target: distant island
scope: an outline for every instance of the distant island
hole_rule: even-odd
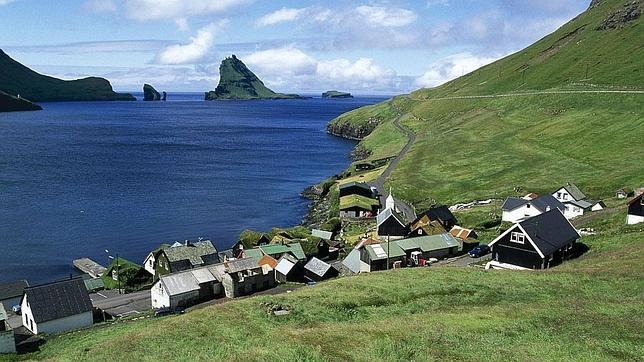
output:
[[[11,95],[4,92],[0,91],[0,112],[28,111],[42,110],[42,107],[22,98],[20,98]]]
[[[346,92],[342,92],[334,90],[329,91],[325,92],[322,95],[323,98],[353,98],[353,97],[350,93]]]
[[[144,84],[143,88],[144,96],[144,101],[166,101],[167,96],[166,91],[165,93],[164,91],[162,96],[154,87],[149,84]]]
[[[301,95],[292,94],[277,93],[266,87],[262,81],[240,60],[234,55],[223,60],[219,68],[220,72],[220,78],[219,83],[214,91],[205,92],[205,100],[217,100],[221,99],[236,100],[269,99],[302,99]]]
[[[105,78],[91,77],[75,80],[67,81],[40,74],[21,64],[10,57],[0,49],[0,90],[8,94],[28,99],[34,102],[57,101],[132,101],[136,99],[130,94],[123,94],[114,92],[110,83]]]

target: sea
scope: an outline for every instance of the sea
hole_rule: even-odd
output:
[[[42,103],[44,110],[35,112],[0,113],[0,283],[26,278],[32,285],[64,278],[76,273],[72,265],[74,258],[89,257],[104,265],[115,255],[141,264],[148,253],[163,243],[203,238],[212,240],[218,249],[223,250],[233,244],[244,229],[266,231],[275,226],[286,227],[299,224],[307,211],[308,201],[299,195],[303,189],[348,167],[350,152],[356,142],[327,135],[324,127],[333,118],[352,109],[382,101],[384,97],[358,97],[350,99],[325,99],[318,97],[303,100],[203,101],[203,93],[169,93],[167,102],[76,102]]]

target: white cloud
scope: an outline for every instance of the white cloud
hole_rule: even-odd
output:
[[[359,16],[363,18],[366,22],[368,24],[374,27],[380,26],[387,27],[402,27],[411,24],[417,19],[417,15],[411,10],[399,8],[390,8],[374,6],[358,6],[355,10]]]
[[[434,87],[473,71],[498,59],[500,57],[479,56],[466,52],[452,55],[439,60],[430,65],[427,71],[421,76],[416,79],[415,84],[421,87]]]
[[[83,6],[86,10],[97,13],[109,13],[117,11],[117,6],[113,0],[88,0],[84,2]]]
[[[315,71],[317,63],[315,59],[291,45],[289,46],[261,51],[255,52],[245,57],[244,62],[263,73],[270,74],[295,74],[293,75],[309,74]]]
[[[0,6],[3,6],[13,2],[15,0],[0,0]]]
[[[393,70],[379,66],[370,58],[361,58],[353,62],[346,59],[338,59],[323,61],[319,61],[317,68],[317,75],[321,77],[332,81],[349,82],[356,84],[374,83],[389,79],[396,75]]]
[[[176,20],[175,18],[175,23],[180,31],[188,31],[190,28],[188,22],[186,18],[177,18]]]
[[[133,19],[141,21],[171,19],[184,18],[197,15],[207,15],[221,13],[237,6],[251,3],[254,0],[165,0],[161,1],[157,0],[126,0],[126,12],[127,16]]]
[[[283,7],[283,8],[274,12],[267,14],[263,16],[257,20],[257,26],[268,26],[277,24],[285,22],[289,22],[294,21],[301,17],[307,10],[306,8],[297,9],[295,8],[287,8]]]
[[[193,64],[198,62],[205,57],[214,45],[215,35],[218,30],[224,26],[225,22],[221,22],[217,23],[212,23],[198,30],[197,34],[193,37],[190,38],[190,42],[186,44],[182,44],[172,45],[167,47],[157,54],[157,61],[162,64]]]

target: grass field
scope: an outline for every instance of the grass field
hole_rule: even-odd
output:
[[[641,360],[644,356],[644,259],[641,227],[624,225],[625,212],[621,211],[590,223],[600,234],[582,239],[591,249],[583,256],[550,270],[529,272],[485,271],[478,268],[437,267],[398,270],[360,275],[333,280],[278,296],[261,296],[208,307],[179,316],[117,323],[52,338],[37,353],[18,356],[23,359],[74,360],[295,360],[553,360]],[[282,318],[269,315],[263,303],[275,303],[288,306],[293,313]],[[0,359],[13,360],[16,356],[5,356]]]

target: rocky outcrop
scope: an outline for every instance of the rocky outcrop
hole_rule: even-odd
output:
[[[637,19],[641,16],[643,0],[636,0],[634,1],[629,1],[623,5],[623,7],[609,14],[607,18],[600,23],[596,28],[596,30],[607,30],[618,29],[624,27],[628,23],[633,21]],[[593,7],[592,3],[590,7]]]
[[[0,50],[0,90],[10,94],[15,94],[35,102],[54,101],[132,101],[136,99],[130,94],[122,94],[114,92],[110,83],[105,78],[92,77],[75,80],[67,81],[39,74],[9,57],[6,53]]]
[[[327,125],[327,132],[333,135],[345,138],[357,140],[361,140],[372,132],[381,122],[381,120],[375,117],[370,117],[364,122],[356,123],[358,122],[345,122],[338,120],[332,122]]]
[[[0,92],[0,112],[30,111],[42,110],[42,107],[22,98],[16,97],[1,91]]]
[[[353,98],[353,96],[349,93],[345,92],[341,92],[333,90],[325,92],[322,95],[323,98]]]
[[[167,100],[167,94],[164,90],[162,93],[162,99],[160,100],[165,101]]]
[[[223,60],[220,66],[220,78],[219,83],[214,91],[205,92],[205,100],[218,100],[222,99],[237,100],[266,99],[298,99],[303,98],[296,94],[289,94],[277,93],[266,87],[262,81],[240,60],[234,55]]]
[[[144,84],[143,88],[144,96],[144,101],[160,101],[161,99],[161,94],[152,86],[148,84]]]

